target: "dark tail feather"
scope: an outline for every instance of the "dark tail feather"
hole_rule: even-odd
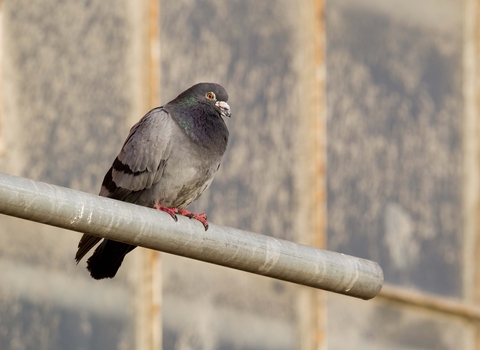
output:
[[[87,254],[89,250],[95,246],[101,239],[100,237],[91,236],[86,234],[84,234],[81,239],[78,245],[78,249],[75,258],[77,265],[81,259]]]
[[[87,260],[87,268],[91,275],[94,279],[113,278],[121,265],[126,254],[133,250],[136,246],[105,239],[96,249],[93,255]]]

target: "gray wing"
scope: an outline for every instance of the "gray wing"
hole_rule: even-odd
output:
[[[169,115],[163,108],[159,107],[150,111],[136,124],[132,128],[119,154],[103,180],[100,195],[128,202],[135,203],[140,197],[145,189],[148,189],[160,181],[171,149],[170,142],[173,121]],[[78,263],[89,250],[99,242],[101,238],[84,234],[80,240],[75,258]]]
[[[115,160],[111,168],[111,174],[106,174],[100,195],[131,202],[136,202],[133,200],[129,200],[128,195],[123,192],[136,192],[151,188],[155,184],[159,182],[162,176],[166,161],[170,152],[170,144],[173,121],[167,112],[162,108],[156,108],[151,111],[140,120],[137,124],[133,126],[119,154]],[[123,189],[116,192],[117,188]]]

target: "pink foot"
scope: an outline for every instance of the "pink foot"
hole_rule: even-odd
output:
[[[192,219],[192,218],[197,220],[201,222],[207,232],[209,226],[208,224],[207,217],[206,213],[196,214],[185,209],[180,209],[179,211],[178,209],[178,214],[185,216]]]
[[[207,231],[209,226],[208,224],[207,217],[206,213],[196,214],[185,209],[171,208],[162,206],[158,204],[155,204],[154,207],[156,209],[167,213],[176,221],[178,221],[177,216],[177,215],[181,215],[192,219],[192,218],[197,220],[201,222],[203,225],[206,231]]]
[[[176,208],[170,208],[162,206],[158,205],[160,204],[155,204],[154,207],[156,209],[167,213],[176,221],[178,221],[176,214],[179,214],[179,210]]]

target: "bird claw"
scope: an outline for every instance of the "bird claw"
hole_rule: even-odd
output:
[[[176,221],[178,221],[177,215],[181,215],[187,217],[191,219],[195,219],[203,224],[205,231],[207,231],[209,227],[208,220],[207,222],[207,217],[206,213],[196,214],[185,209],[171,208],[162,206],[158,204],[155,204],[154,207],[156,209],[167,213]]]
[[[207,231],[209,227],[208,221],[207,220],[207,216],[205,213],[197,214],[196,214],[185,209],[180,209],[178,213],[183,216],[185,216],[191,219],[195,219],[203,224],[205,231]]]
[[[162,206],[158,204],[155,204],[154,207],[155,209],[168,213],[177,223],[178,219],[176,214],[179,214],[179,210],[176,208],[170,208]]]

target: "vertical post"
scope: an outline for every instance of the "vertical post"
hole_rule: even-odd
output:
[[[477,0],[467,0],[465,8],[463,55],[463,101],[464,105],[463,128],[463,171],[464,175],[463,188],[463,215],[465,243],[464,248],[464,271],[463,281],[465,293],[465,298],[471,300],[475,297],[476,271],[474,261],[476,254],[476,235],[478,228],[477,215],[478,211],[479,165],[478,149],[480,145],[478,135],[478,125],[476,79],[475,69],[477,64],[476,34],[477,19],[475,15],[476,11]]]
[[[145,295],[144,296],[144,304],[146,320],[146,346],[141,349],[158,350],[162,348],[161,302],[161,268],[160,253],[154,250],[148,250],[142,249],[144,260],[144,267],[143,282]],[[148,19],[148,53],[147,57],[149,74],[148,85],[149,104],[147,109],[153,108],[159,105],[159,71],[160,65],[159,61],[160,57],[159,48],[160,43],[159,34],[159,0],[149,0]]]
[[[464,23],[463,80],[464,111],[463,122],[463,171],[464,175],[463,190],[464,254],[464,273],[463,277],[464,297],[469,302],[480,303],[480,270],[479,266],[480,246],[479,232],[480,228],[479,216],[480,210],[480,144],[480,74],[478,61],[480,57],[480,0],[468,0],[465,2]],[[477,321],[475,328],[474,349],[480,348],[480,326]]]
[[[150,348],[154,350],[162,348],[162,335],[161,312],[161,280],[162,282],[160,253],[154,250],[146,250],[149,262],[149,269],[151,272],[151,277],[145,281],[146,285],[150,284],[149,293],[150,324],[151,324]],[[149,52],[150,82],[150,104],[149,109],[159,106],[160,86],[160,55],[159,20],[160,0],[149,0]]]
[[[144,284],[148,287],[148,295],[146,296],[148,301],[148,320],[150,324],[149,344],[148,349],[155,350],[160,350],[162,346],[161,302],[161,266],[160,253],[154,250],[147,250],[143,252],[146,256],[147,265]],[[159,14],[160,0],[149,0],[149,40],[148,45],[149,73],[149,92],[150,98],[149,109],[159,106],[160,56],[159,19]]]
[[[5,152],[5,146],[3,142],[2,124],[3,112],[2,114],[3,108],[2,109],[3,104],[3,95],[2,93],[3,85],[1,82],[3,82],[2,76],[3,78],[3,13],[2,2],[0,1],[0,158]]]
[[[131,0],[129,4],[133,19],[133,49],[131,53],[131,62],[134,72],[132,94],[132,115],[129,119],[129,127],[138,121],[148,110],[159,105],[160,56],[159,25],[159,16],[160,4],[159,0],[148,0],[139,2]],[[132,274],[135,281],[135,308],[134,312],[136,316],[135,327],[135,349],[140,350],[159,350],[162,346],[161,301],[161,266],[160,253],[153,250],[138,248],[134,254],[136,258],[136,265]]]
[[[300,40],[299,74],[301,74],[300,105],[302,118],[299,139],[304,140],[297,156],[301,163],[302,174],[298,176],[298,194],[303,197],[299,203],[303,206],[298,217],[297,227],[298,231],[308,233],[302,238],[305,244],[319,248],[326,248],[326,224],[327,220],[326,205],[326,138],[325,77],[325,39],[324,0],[312,0],[301,4],[301,13],[303,28]],[[300,349],[326,349],[326,307],[325,292],[311,289],[303,289],[300,296],[299,319]]]

